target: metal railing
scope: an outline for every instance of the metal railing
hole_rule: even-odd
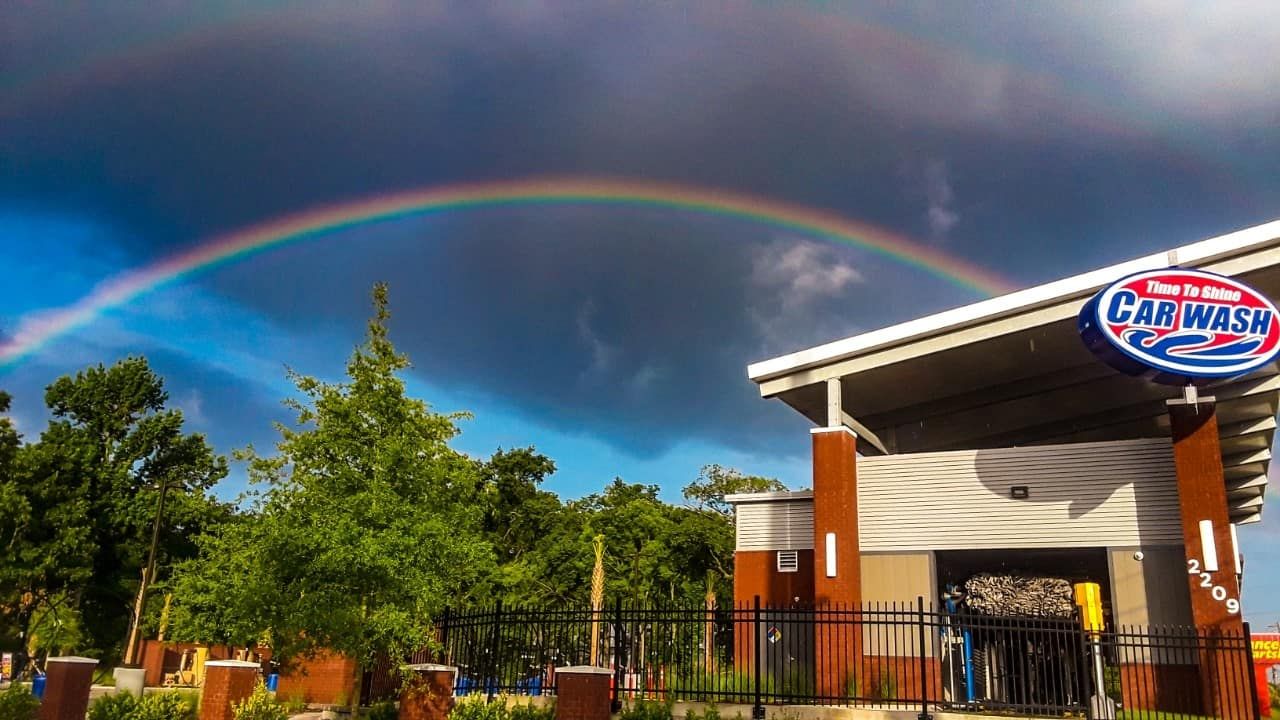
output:
[[[913,603],[776,607],[755,603],[722,608],[633,606],[617,602],[599,611],[583,608],[487,607],[447,613],[438,622],[439,647],[407,659],[416,662],[441,662],[458,667],[457,695],[554,695],[557,667],[592,664],[613,669],[612,690],[617,705],[633,699],[748,704],[760,711],[770,704],[863,706],[914,711],[923,718],[935,710],[959,710],[1005,714],[1167,720],[1173,715],[1258,720],[1247,624],[1244,633],[1214,632],[1188,627],[1123,627],[1089,634],[1079,619],[1014,618],[940,612],[920,599]],[[365,676],[365,698],[378,700],[395,694],[398,683],[397,664],[386,660]]]

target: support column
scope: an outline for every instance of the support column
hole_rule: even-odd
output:
[[[557,698],[556,703],[556,720],[609,720],[611,713],[611,700],[610,681],[613,673],[609,668],[586,666],[571,666],[557,669],[555,674]]]
[[[815,627],[815,673],[818,693],[828,699],[844,698],[856,680],[862,654],[860,626],[851,623],[861,606],[861,587],[856,470],[857,436],[847,427],[838,425],[812,429],[814,513],[814,594],[816,607],[831,613],[842,613],[840,624],[823,623]]]
[[[48,658],[46,666],[47,677],[39,715],[40,720],[83,720],[87,711],[93,674],[99,661],[89,658],[69,656]]]
[[[205,662],[205,678],[203,686],[200,707],[200,720],[234,720],[234,706],[246,700],[252,693],[258,682],[261,666],[252,662],[233,660],[219,660]]]
[[[1228,511],[1215,402],[1213,397],[1195,398],[1193,394],[1189,399],[1168,401],[1185,554],[1188,572],[1187,579],[1193,622],[1203,637],[1199,658],[1200,676],[1205,713],[1223,718],[1252,717],[1252,702],[1248,688],[1247,650],[1241,650],[1244,640],[1235,552]]]
[[[402,687],[398,717],[402,720],[446,720],[455,705],[454,691],[457,668],[438,664],[414,664],[405,667],[414,674]]]

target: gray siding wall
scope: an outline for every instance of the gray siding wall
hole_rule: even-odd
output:
[[[1167,438],[1125,441],[883,456],[858,459],[860,542],[863,551],[884,551],[1058,547],[1141,546],[1180,544],[1182,540],[1171,446]],[[1030,498],[1019,500],[1010,498],[1011,486],[1028,485]]]
[[[744,551],[765,550],[788,550],[813,549],[814,534],[813,503],[812,499],[758,502],[743,503],[736,506],[736,549]]]
[[[958,549],[1061,547],[1133,547],[1180,545],[1182,541],[1171,447],[1167,438],[1112,442],[866,457],[858,460],[860,548],[869,552]],[[747,502],[736,505],[737,550],[813,549],[813,508],[811,499],[794,499]],[[1030,498],[1016,501],[1009,494],[1012,485],[1027,485]]]

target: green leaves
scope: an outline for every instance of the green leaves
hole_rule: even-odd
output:
[[[275,657],[285,661],[326,648],[367,663],[383,652],[394,656],[419,649],[431,642],[431,620],[447,603],[459,601],[493,571],[492,549],[481,535],[482,509],[474,502],[479,479],[477,464],[447,445],[459,432],[455,422],[465,416],[434,413],[425,402],[407,396],[400,374],[409,364],[390,342],[385,287],[374,289],[375,312],[365,341],[348,360],[346,381],[335,384],[291,373],[300,397],[293,405],[297,415],[293,425],[281,428],[274,455],[264,457],[251,449],[240,454],[259,489],[257,512],[204,539],[199,560],[184,566],[177,585],[175,622],[180,635],[197,640],[247,642],[269,630]]]
[[[0,612],[9,616],[17,633],[26,631],[35,611],[57,600],[79,610],[84,652],[112,654],[122,643],[155,519],[159,487],[166,483],[170,488],[161,527],[158,570],[162,578],[168,564],[194,555],[193,536],[230,517],[231,508],[214,500],[208,490],[226,474],[226,461],[214,453],[202,435],[185,433],[182,413],[164,407],[168,397],[161,378],[152,371],[144,358],[128,358],[110,366],[98,365],[52,382],[44,396],[53,418],[37,442],[21,445],[8,419],[0,419],[0,534]],[[7,408],[7,394],[0,403],[0,412]]]

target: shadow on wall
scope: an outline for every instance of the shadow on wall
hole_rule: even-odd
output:
[[[1172,526],[1180,529],[1177,495],[1171,444],[1167,438],[1146,439],[979,450],[973,454],[973,468],[980,486],[1004,501],[995,507],[1002,519],[1049,524],[1058,521],[1077,521],[1100,510],[1106,511],[1098,522],[1112,525],[1119,519],[1133,518],[1139,542],[1167,543],[1169,539],[1162,534],[1152,537],[1151,532],[1158,529],[1166,534]]]

